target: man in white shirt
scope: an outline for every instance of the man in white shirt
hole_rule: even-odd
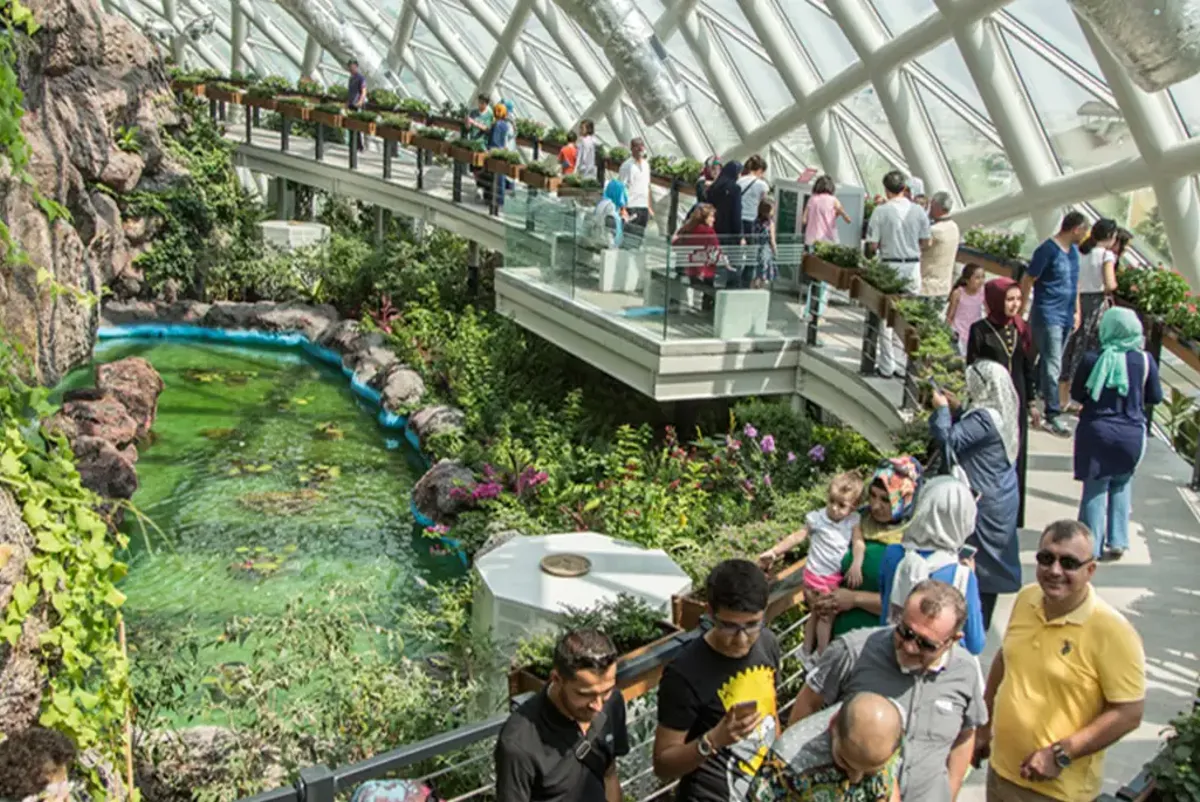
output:
[[[629,217],[624,227],[624,241],[629,248],[636,249],[640,247],[646,226],[654,215],[650,202],[651,169],[646,154],[646,147],[642,138],[634,138],[630,144],[631,155],[619,168],[619,180],[625,185],[628,196],[627,210]]]
[[[929,246],[931,235],[931,225],[926,211],[906,197],[906,178],[902,172],[894,170],[885,175],[883,182],[888,201],[876,208],[869,221],[866,242],[868,255],[878,252],[881,263],[892,268],[908,282],[907,293],[921,294],[920,262],[922,250]],[[879,376],[886,378],[904,376],[896,363],[895,348],[897,341],[892,328],[881,324],[876,355],[876,369]]]
[[[955,276],[956,259],[960,238],[960,230],[956,222],[949,218],[954,202],[948,192],[936,192],[930,200],[930,216],[931,220],[929,244],[922,251],[920,267],[922,296],[941,301],[943,305],[947,302]]]

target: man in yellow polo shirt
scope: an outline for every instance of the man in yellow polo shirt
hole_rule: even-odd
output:
[[[985,694],[992,724],[977,731],[978,757],[986,756],[990,739],[991,764],[987,785],[987,802],[1035,802],[1048,799],[1066,802],[1090,802],[1101,792],[1104,750],[1140,725],[1144,707],[1145,663],[1141,638],[1124,616],[1098,597],[1090,582],[1096,570],[1091,532],[1078,521],[1059,521],[1044,529],[1037,554],[1036,585],[1025,586],[1017,596],[1001,650],[992,664]]]

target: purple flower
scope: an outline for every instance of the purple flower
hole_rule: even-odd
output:
[[[521,495],[527,490],[534,488],[548,481],[548,474],[544,471],[539,471],[531,466],[527,466],[522,472],[517,480],[517,494]]]
[[[760,445],[762,453],[767,454],[773,453],[776,449],[775,438],[770,434],[768,434],[763,437]]]
[[[769,473],[763,475],[762,480],[764,486],[768,487],[772,487],[772,481],[771,477]]]
[[[811,461],[820,463],[824,461],[826,453],[823,445],[818,444],[812,447],[809,451],[807,456]]]
[[[789,465],[795,462],[797,458],[797,456],[793,451],[788,451],[786,460]]]
[[[755,427],[748,423],[744,425],[743,432],[747,437],[752,439],[756,437],[758,433]]]
[[[476,501],[481,501],[494,499],[499,497],[503,489],[499,483],[492,481],[488,481],[476,485],[471,495],[472,499]]]
[[[438,535],[440,536],[445,535],[450,532],[450,527],[444,524],[438,524],[426,527],[426,532],[432,535]]]
[[[743,480],[742,484],[745,490],[749,491],[753,490],[753,484],[751,480],[747,478]]]

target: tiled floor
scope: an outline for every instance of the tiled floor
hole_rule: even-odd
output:
[[[1162,440],[1152,440],[1136,480],[1131,549],[1120,563],[1102,565],[1095,582],[1101,595],[1128,616],[1145,640],[1149,688],[1145,718],[1141,728],[1108,751],[1105,790],[1110,792],[1135,775],[1159,747],[1161,730],[1173,716],[1191,705],[1200,677],[1200,539],[1200,498],[1187,488],[1191,470]],[[1055,519],[1076,516],[1079,491],[1071,470],[1071,441],[1037,431],[1032,434],[1026,529],[1019,533],[1027,582],[1033,580],[1033,555],[1041,528]],[[645,304],[639,294],[602,293],[593,288],[575,289],[580,299],[667,337],[710,337],[712,325],[699,317],[691,320],[674,315],[664,328],[663,317],[623,316],[624,310]],[[854,306],[830,304],[822,331],[822,351],[855,372],[858,367],[863,315]],[[782,325],[777,334],[802,337],[802,301],[781,295],[773,299],[771,320]],[[983,663],[985,671],[998,646],[1012,604],[1010,597],[1000,601]],[[394,182],[416,187],[416,168],[413,156],[406,152],[395,165]],[[973,772],[959,798],[964,802],[979,802],[984,799],[984,772]],[[450,197],[449,171],[431,175],[427,189],[441,197]],[[361,156],[359,170],[382,174],[382,153],[369,150]],[[869,379],[899,405],[902,390],[899,380]],[[313,157],[314,141],[293,136],[290,150],[298,156]],[[256,130],[253,144],[278,149],[279,133]],[[326,162],[347,164],[346,148],[327,146]],[[1175,382],[1191,394],[1196,386],[1194,375],[1181,373]],[[230,123],[229,139],[241,142],[244,127]],[[467,196],[474,202],[471,182],[466,182]],[[1168,357],[1168,368],[1178,363]]]

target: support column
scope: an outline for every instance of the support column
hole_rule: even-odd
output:
[[[390,44],[386,59],[389,68],[398,72],[405,59],[406,51],[414,32],[417,19],[414,0],[402,0],[402,4]]]
[[[401,53],[393,58],[391,45],[384,59],[384,67],[398,76],[404,66],[408,67],[416,77],[430,100],[437,106],[450,98],[440,79],[424,67],[423,63],[420,59]],[[365,21],[373,28],[375,33],[384,39],[391,37],[392,44],[399,33],[398,28],[403,19],[398,20],[396,27],[389,32],[389,23],[379,11],[375,4],[356,0],[348,0],[348,5]],[[408,38],[411,39],[412,28],[415,28],[415,10],[409,14],[413,21],[409,27]],[[403,12],[408,12],[410,3]]]
[[[231,0],[230,6],[231,24],[230,46],[231,50],[231,70],[238,71],[244,71],[247,31],[247,25],[246,18],[237,0]]]
[[[606,85],[605,69],[591,55],[590,51],[568,22],[562,19],[556,6],[549,0],[534,0],[532,7],[534,13],[547,31],[561,54],[565,57],[593,95],[598,97]],[[606,114],[610,124],[619,137],[628,138],[628,131],[623,129],[623,122],[619,116],[611,113]]]
[[[310,77],[316,68],[322,54],[322,49],[320,43],[310,34],[306,37],[301,68],[301,75],[305,77]]]
[[[514,46],[518,41],[533,8],[533,0],[517,0],[499,37],[497,43],[476,85],[476,94],[492,96],[496,84],[506,64]]]
[[[409,0],[415,12],[425,26],[444,49],[472,81],[477,81],[483,70],[483,66],[454,30],[452,26],[445,25],[437,11],[428,5],[426,0]]]
[[[735,70],[719,47],[715,45],[708,33],[704,15],[700,13],[692,13],[681,21],[680,31],[685,42],[694,54],[719,101],[739,137],[745,136],[752,128],[755,116],[735,78]]]
[[[889,39],[873,9],[863,0],[844,0],[827,6],[870,73],[872,83],[906,161],[910,174],[919,175],[924,181],[928,193],[950,188],[961,199],[955,182],[934,143],[934,134],[912,95],[913,91],[898,66],[876,65],[876,56]]]

